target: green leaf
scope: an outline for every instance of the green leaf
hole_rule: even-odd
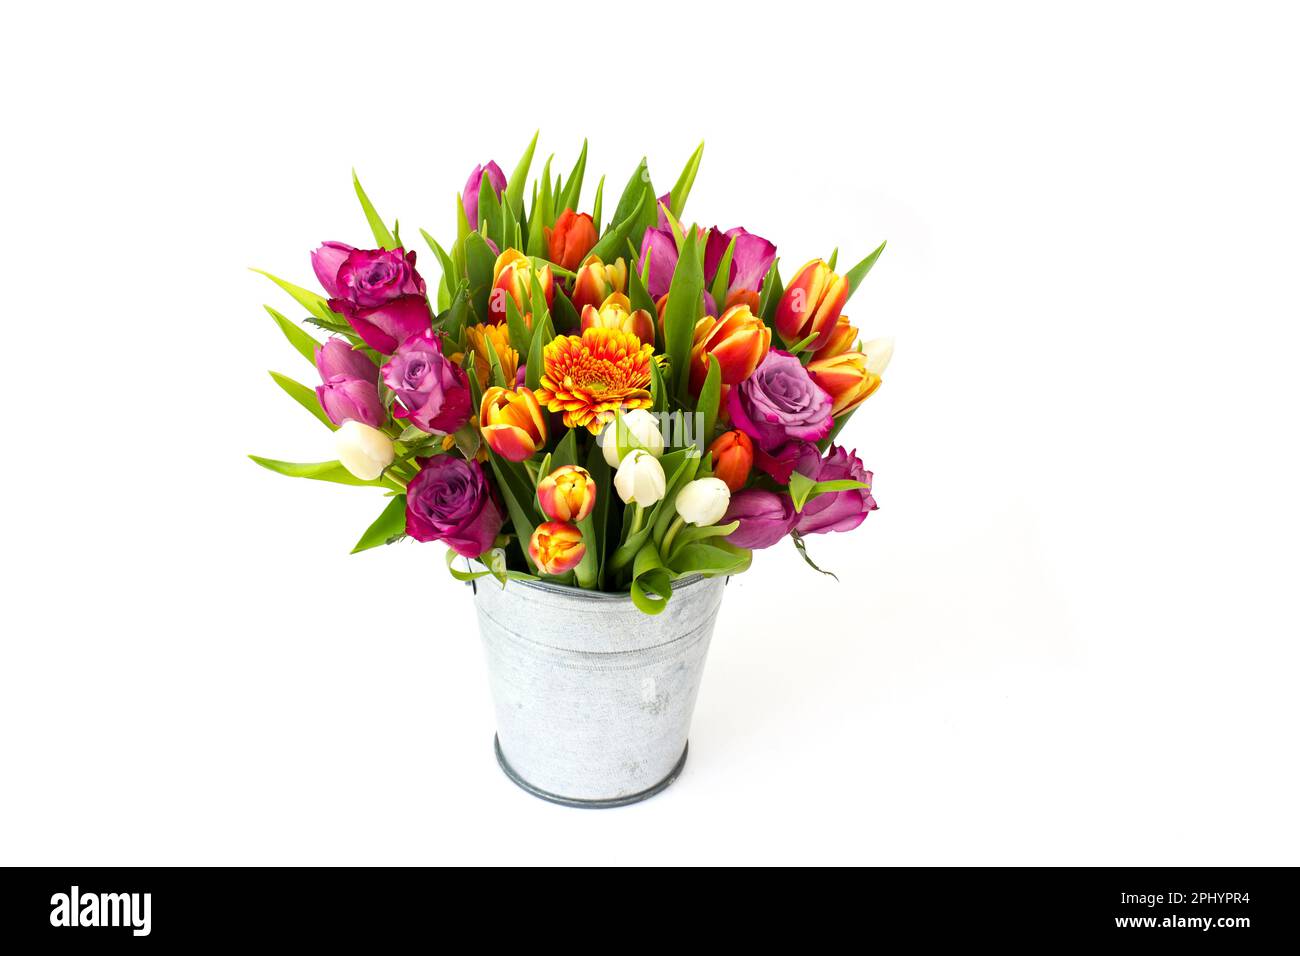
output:
[[[469,312],[468,289],[468,282],[462,281],[459,285],[448,309],[438,315],[435,319],[433,325],[445,333],[455,343],[461,342]]]
[[[336,426],[331,422],[322,407],[314,390],[288,377],[274,371],[268,372],[273,380],[292,398],[311,413],[331,430],[336,430]]]
[[[511,296],[506,296],[507,327],[511,346],[520,356],[526,357],[529,353],[531,345],[532,333]],[[513,388],[513,382],[507,384]]]
[[[718,524],[707,526],[686,525],[679,532],[673,543],[672,552],[665,558],[669,566],[673,565],[672,556],[688,544],[713,537],[724,537],[734,532],[739,526],[740,522],[737,520],[723,524]]]
[[[738,573],[748,566],[751,556],[748,550],[729,545],[724,542],[708,543],[697,541],[675,549],[670,565],[672,571],[678,576],[697,573],[712,576]]]
[[[316,339],[271,307],[263,305],[291,345],[310,363],[315,364],[315,351],[321,344]]]
[[[261,269],[253,268],[252,271],[268,278],[292,297],[309,312],[328,326],[340,326],[345,329],[349,328],[344,318],[330,309],[326,299],[315,293],[281,279]]]
[[[502,223],[500,202],[492,186],[489,174],[486,172],[482,173],[477,213],[479,222],[472,225],[495,243],[502,249],[507,247],[502,240]]]
[[[783,292],[783,286],[779,271],[779,258],[775,258],[762,284],[759,313],[767,325],[771,325],[774,318],[776,309]]]
[[[368,527],[352,550],[353,554],[379,546],[393,543],[405,535],[406,519],[406,496],[403,494],[393,497],[375,521]]]
[[[585,466],[597,486],[597,494],[595,506],[589,518],[593,528],[592,540],[595,549],[596,567],[598,571],[597,587],[604,590],[605,568],[605,554],[609,513],[612,499],[615,495],[612,483],[611,469],[604,459],[602,449],[598,442],[592,442]]]
[[[845,275],[849,288],[849,298],[853,294],[874,265],[885,248],[887,242],[883,242],[875,250],[855,266]]]
[[[636,208],[633,211],[615,222],[605,234],[598,241],[588,254],[596,256],[603,262],[612,262],[622,250],[640,213]]]
[[[719,263],[716,275],[711,289],[711,293],[720,314],[724,307],[728,295],[729,275],[737,239],[732,237]]]
[[[559,198],[556,207],[557,216],[567,209],[577,211],[584,177],[588,150],[588,141],[584,138],[582,149],[565,186],[563,194]]]
[[[493,271],[496,259],[486,241],[479,233],[471,232],[466,236],[465,243],[466,266],[469,284],[469,302],[479,322],[484,323],[488,322],[488,311],[489,297],[493,279]]]
[[[528,255],[545,257],[550,254],[544,228],[550,226],[552,219],[553,196],[549,170],[553,156],[546,160],[541,176],[541,191],[529,213],[529,232],[527,250]]]
[[[814,563],[807,553],[806,546],[802,535],[796,531],[792,531],[790,535],[800,555],[807,564],[814,570],[831,577],[838,581],[838,577],[832,572],[822,569]]]
[[[643,612],[650,615],[658,614],[664,610],[672,596],[671,576],[663,564],[654,542],[647,542],[637,553],[633,563],[633,573],[630,592],[634,604]]]
[[[708,353],[709,368],[697,402],[696,411],[703,416],[701,438],[706,447],[712,442],[718,416],[721,396],[721,372],[719,360],[714,354]]]
[[[849,479],[844,479],[816,482],[799,472],[795,471],[790,474],[788,485],[790,493],[796,512],[801,513],[807,502],[823,494],[858,489],[871,489],[871,484]]]
[[[795,344],[789,347],[788,351],[796,355],[804,351],[821,336],[821,332],[813,332]]]
[[[361,185],[354,168],[353,173],[354,188],[376,241],[382,249],[389,250],[397,248],[398,244],[395,238],[376,211]]]
[[[505,570],[497,564],[499,549],[494,549],[490,554],[491,565],[486,570],[474,572],[457,570],[452,564],[459,555],[449,547],[446,554],[446,564],[449,572],[454,579],[463,582],[471,582],[490,575],[501,581],[503,589],[507,580],[540,580],[536,575],[510,570]],[[503,551],[499,557],[504,557]],[[482,557],[476,560],[482,561]]]
[[[651,365],[651,385],[652,411],[658,413],[666,411],[669,406],[669,400],[668,389],[664,379],[659,361],[653,361]]]
[[[559,441],[555,450],[552,454],[551,468],[553,469],[577,464],[576,430],[572,429],[566,429],[564,437]]]
[[[250,459],[263,467],[282,475],[356,486],[393,488],[399,491],[404,490],[400,484],[386,477],[368,481],[357,478],[345,469],[338,460],[315,463],[293,463],[269,459],[254,455],[249,455]]]
[[[548,315],[544,313],[539,321],[535,314],[534,321],[534,331],[526,363],[526,386],[531,390],[536,390],[540,385],[540,378],[544,369],[544,363],[543,354],[545,346],[554,339],[555,333]]]
[[[497,486],[506,505],[515,533],[520,540],[525,558],[531,568],[536,569],[528,552],[527,545],[536,526],[532,518],[532,503],[536,500],[535,491],[521,467],[507,461],[492,452],[489,456],[489,462],[497,480]]]
[[[517,218],[523,210],[523,197],[529,172],[540,132],[538,129],[508,179],[505,194],[506,202],[513,211]]]
[[[705,143],[702,141],[688,160],[670,194],[670,208],[673,215],[680,218],[699,168]]]
[[[602,175],[598,183],[594,201],[592,217],[594,226],[598,235],[602,229],[603,201],[603,188],[605,181],[605,176]]]
[[[828,268],[833,272],[837,263],[838,251],[838,247],[836,247],[827,261]]]
[[[685,237],[669,288],[668,299],[664,320],[665,351],[671,365],[672,393],[682,399],[688,394],[689,362],[695,325],[700,313],[704,280],[702,268],[696,254],[697,237],[695,228],[691,228]]]
[[[452,259],[436,240],[424,229],[420,229],[421,234],[437,258],[443,273],[443,278],[447,280],[449,284],[456,282],[460,277],[456,275]]]
[[[625,219],[638,213],[642,206],[646,189],[651,188],[646,158],[643,156],[639,164],[628,181],[615,208],[612,223],[620,223]],[[617,248],[621,248],[621,242]]]

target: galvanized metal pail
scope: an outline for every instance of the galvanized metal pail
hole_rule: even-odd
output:
[[[497,719],[497,758],[506,776],[528,792],[556,803],[584,807],[610,807],[636,802],[658,793],[674,781],[685,765],[689,727],[726,579],[694,576],[675,582],[672,598],[663,612],[652,617],[636,609],[628,595],[587,591],[543,582],[509,581],[504,589],[489,577],[476,582],[475,597]]]

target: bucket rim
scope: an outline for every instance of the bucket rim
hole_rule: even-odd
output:
[[[629,591],[610,592],[587,589],[541,580],[525,580],[513,579],[507,582],[511,586],[518,586],[537,591],[588,600],[631,603],[632,599]],[[703,574],[694,573],[672,580],[673,593],[677,592],[711,579]],[[485,570],[486,566],[476,559],[471,559],[472,563]],[[468,582],[477,591],[479,581]]]

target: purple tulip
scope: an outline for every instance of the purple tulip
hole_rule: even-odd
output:
[[[337,277],[340,269],[350,253],[356,251],[354,247],[344,243],[332,241],[327,241],[311,254],[313,268],[318,279],[330,298],[343,296],[342,287],[338,284]]]
[[[405,414],[417,427],[429,433],[442,435],[451,434],[464,425],[470,416],[472,400],[467,375],[461,367],[444,356],[439,337],[428,328],[403,342],[382,369],[384,383],[393,391]]]
[[[377,429],[386,421],[387,417],[374,382],[339,375],[328,379],[316,389],[317,397],[329,420],[337,426],[349,420],[356,420]]]
[[[787,352],[772,349],[750,377],[728,392],[728,408],[734,424],[752,438],[757,446],[769,454],[791,441],[816,443],[827,436],[833,425],[831,396],[817,385],[796,357]]]
[[[322,380],[327,382],[336,377],[365,380],[373,384],[378,382],[379,369],[365,353],[352,347],[345,339],[332,337],[315,349],[315,363]]]
[[[480,192],[483,173],[487,172],[490,184],[498,199],[506,186],[506,177],[495,161],[490,161],[486,167],[479,165],[472,171],[462,193],[462,200],[467,220],[472,230],[477,230],[481,224],[478,217]]]
[[[865,469],[855,453],[833,444],[823,459],[813,446],[801,457],[796,470],[815,482],[848,479],[866,483],[867,488],[824,493],[809,500],[797,518],[794,528],[801,534],[809,534],[851,530],[860,525],[870,511],[878,509],[870,488],[873,474]]]
[[[706,246],[704,270],[707,284],[713,282],[722,258],[733,237],[736,243],[728,276],[728,291],[743,289],[755,292],[760,291],[763,281],[775,258],[776,248],[771,242],[740,227],[733,228],[724,233],[715,226],[710,232]]]
[[[447,453],[425,460],[421,469],[408,485],[406,493],[406,533],[419,542],[442,541],[463,557],[477,557],[490,548],[504,523],[504,517],[479,463]]]
[[[658,228],[648,228],[644,235],[640,253],[640,262],[644,263],[647,255],[650,254],[650,269],[647,281],[647,291],[651,297],[657,299],[668,292],[679,255],[673,232],[666,226]]]
[[[724,524],[739,520],[739,527],[724,539],[733,545],[753,550],[769,547],[776,543],[792,529],[796,516],[792,502],[788,495],[755,488],[750,488],[732,495],[728,509],[719,523]]]

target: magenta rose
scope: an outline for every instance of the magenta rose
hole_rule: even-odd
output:
[[[440,337],[428,328],[406,339],[382,369],[383,381],[393,391],[405,414],[397,417],[407,417],[422,430],[435,434],[451,434],[464,425],[470,416],[472,400],[467,375],[461,367],[444,356]]]
[[[431,318],[427,301],[425,282],[415,270],[416,253],[402,250],[361,250],[339,242],[327,242],[312,253],[313,269],[329,297],[329,307],[344,316],[364,342],[382,354],[392,354],[400,342],[430,326]]]
[[[816,443],[827,436],[833,425],[831,396],[816,384],[796,357],[786,352],[772,349],[750,377],[728,392],[728,408],[734,424],[752,438],[757,446],[769,454],[792,441]]]
[[[851,530],[860,525],[870,511],[878,509],[871,492],[872,472],[866,471],[855,453],[833,444],[823,459],[814,447],[800,458],[796,470],[808,478],[817,482],[847,479],[865,483],[869,487],[821,494],[807,501],[793,528],[801,534],[810,534]]]
[[[352,252],[356,251],[355,247],[344,243],[333,241],[327,241],[311,254],[313,269],[322,287],[330,298],[343,297],[342,287],[338,282],[338,273],[344,262]]]
[[[739,520],[739,527],[725,539],[736,546],[753,550],[770,547],[781,539],[792,529],[796,516],[792,501],[788,495],[755,488],[750,488],[732,495],[728,509],[719,523],[724,524]]]
[[[477,557],[490,548],[503,525],[504,518],[479,463],[448,453],[425,460],[421,469],[408,485],[406,493],[406,533],[419,542],[442,541],[463,557]]]
[[[487,173],[491,187],[498,198],[506,187],[506,177],[498,165],[490,160],[486,167],[480,165],[476,166],[469,176],[462,194],[462,199],[467,220],[472,230],[477,230],[481,224],[479,217],[479,202],[483,173]]]

